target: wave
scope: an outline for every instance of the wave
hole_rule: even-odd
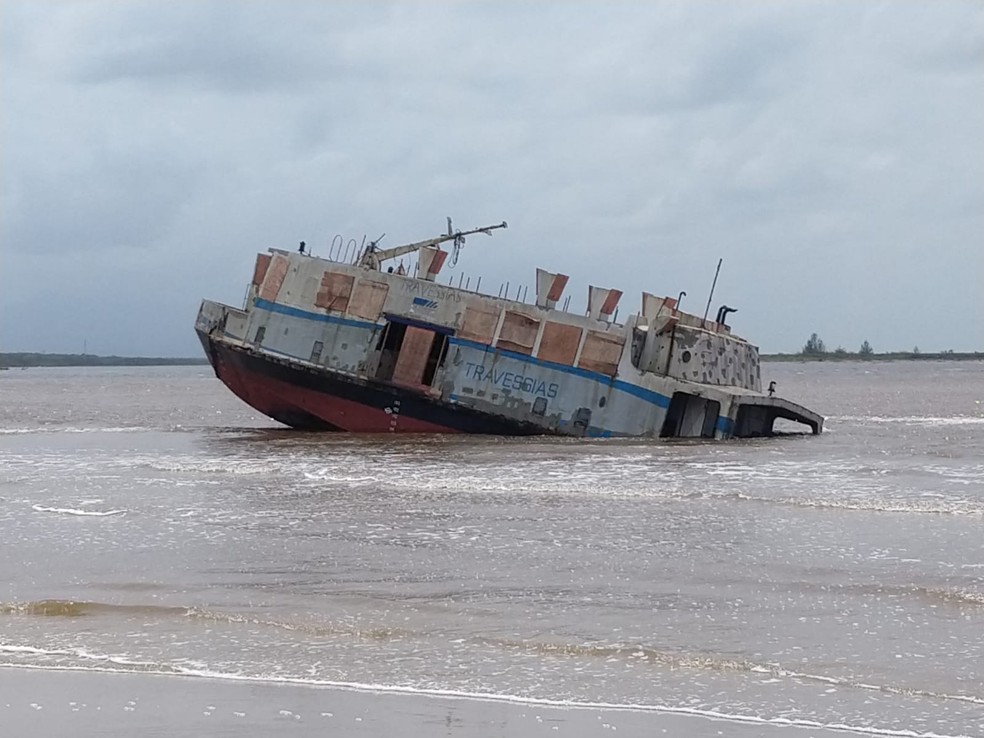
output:
[[[972,591],[964,589],[952,590],[944,590],[929,588],[924,590],[914,587],[912,591],[918,594],[923,594],[928,597],[940,599],[945,602],[961,605],[965,604],[974,605],[984,605],[984,593]]]
[[[935,426],[970,425],[984,425],[984,416],[897,416],[899,417],[847,415],[843,416],[829,416],[828,421],[841,421],[867,423],[901,424]]]
[[[699,493],[698,497],[726,497],[741,501],[808,508],[915,514],[924,514],[966,516],[984,516],[984,507],[978,502],[966,500],[941,501],[937,498],[933,501],[908,501],[873,498],[867,499],[850,498],[850,499],[798,497],[772,497],[736,492],[720,495]]]
[[[151,458],[147,457],[119,463],[118,466],[147,468],[156,471],[172,473],[223,474],[250,476],[248,475],[267,474],[279,471],[281,466],[274,463],[264,463],[251,459],[241,459],[231,458],[227,460],[190,460],[182,461]]]
[[[71,508],[66,508],[48,507],[35,504],[31,508],[38,512],[43,512],[90,517],[105,517],[121,515],[125,515],[127,510],[117,509],[105,511],[86,510]]]
[[[952,694],[913,687],[869,683],[853,678],[810,673],[787,668],[780,664],[764,663],[705,654],[668,651],[634,644],[576,643],[552,642],[473,636],[456,642],[539,656],[583,658],[601,661],[619,660],[628,663],[646,662],[674,670],[684,669],[722,673],[730,672],[801,681],[901,696],[912,696],[984,705],[984,696],[968,694]],[[76,617],[117,612],[129,615],[188,617],[233,625],[259,626],[298,632],[314,636],[345,636],[380,641],[412,638],[420,635],[408,630],[385,627],[363,628],[347,624],[307,622],[290,622],[181,606],[145,605],[123,605],[65,600],[42,600],[32,602],[0,605],[0,614]],[[984,605],[984,595],[974,592],[905,586],[845,585],[843,589],[867,593],[907,594],[965,604]],[[144,664],[125,656],[96,656],[78,649],[45,650],[29,646],[17,646],[0,643],[0,653],[72,657],[111,660],[115,663]],[[179,663],[167,666],[166,673],[184,674],[186,666]],[[342,683],[324,682],[336,687]]]
[[[64,426],[37,426],[26,428],[0,428],[0,435],[46,434],[63,433],[134,433],[165,430],[174,430],[170,428],[154,428],[143,426],[111,427],[86,427]]]
[[[862,597],[879,596],[910,597],[929,602],[934,606],[938,603],[960,606],[984,606],[984,592],[961,588],[951,589],[913,585],[865,583],[827,584],[796,582],[789,585],[798,591],[816,594],[829,594],[833,592],[840,592]]]
[[[714,656],[670,653],[650,648],[627,645],[587,645],[515,641],[496,639],[476,639],[486,643],[550,655],[588,656],[608,660],[614,657],[635,660],[644,660],[677,669],[703,669],[718,672],[735,672],[764,675],[775,678],[787,678],[895,695],[916,696],[942,700],[951,700],[984,705],[984,696],[944,693],[916,688],[871,684],[850,678],[830,676],[792,670],[776,664],[762,664],[735,659],[722,659]]]
[[[177,606],[147,605],[125,605],[101,603],[97,602],[49,599],[19,603],[0,603],[0,614],[35,615],[54,617],[76,617],[117,612],[125,614],[150,615],[181,615],[189,613],[189,608]]]
[[[314,678],[218,671],[201,664],[148,662],[130,659],[124,656],[91,653],[80,649],[44,649],[32,647],[0,644],[0,654],[50,656],[71,656],[97,663],[82,665],[48,665],[16,663],[16,667],[45,671],[66,671],[108,673],[139,673],[158,676],[175,676],[257,684],[292,685],[314,688],[345,690],[358,693],[411,695],[428,698],[466,700],[548,708],[588,710],[603,710],[700,717],[736,723],[780,727],[791,727],[838,731],[882,738],[970,738],[970,736],[836,723],[800,718],[745,714],[714,709],[661,704],[625,703],[544,698],[510,694],[388,684],[320,679]],[[965,699],[959,695],[943,695],[900,690],[899,694],[929,696],[936,698]],[[803,677],[793,672],[788,672],[788,676]]]
[[[223,623],[254,625],[301,632],[311,635],[320,636],[340,635],[353,636],[375,641],[392,640],[413,635],[410,631],[385,627],[365,628],[329,623],[292,623],[284,621],[247,616],[233,613],[223,613],[193,607],[187,609],[185,613],[188,617]]]

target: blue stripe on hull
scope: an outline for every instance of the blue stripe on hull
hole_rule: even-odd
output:
[[[378,327],[377,323],[312,312],[303,309],[274,302],[257,297],[254,303],[254,307],[266,311],[303,319],[321,322],[338,324],[350,327],[363,328],[372,330]]]
[[[505,357],[590,380],[609,386],[632,395],[663,408],[669,408],[670,398],[649,389],[620,380],[615,379],[607,375],[581,368],[544,360],[516,352],[499,349],[483,344],[459,338],[451,337],[449,343],[490,353],[497,353]]]

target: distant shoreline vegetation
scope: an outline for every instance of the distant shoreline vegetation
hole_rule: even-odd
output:
[[[774,354],[759,354],[762,361],[867,361],[920,360],[984,360],[984,352],[955,352],[951,349],[938,352],[922,352],[917,345],[910,351],[876,353],[868,341],[864,341],[857,352],[850,352],[841,346],[829,352],[824,342],[817,333],[813,333],[799,353],[789,354],[782,353]]]
[[[0,353],[0,368],[53,367],[118,366],[165,366],[188,365],[206,365],[208,359],[188,357],[149,357],[105,356],[86,354],[22,353]]]
[[[933,353],[927,352],[897,352],[862,354],[855,352],[846,352],[840,353],[830,352],[822,354],[806,355],[799,353],[760,354],[760,361],[773,362],[856,361],[938,360],[955,361],[979,360],[984,361],[984,352],[962,352],[946,351]]]

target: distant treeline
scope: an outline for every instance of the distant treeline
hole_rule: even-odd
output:
[[[876,353],[868,341],[864,340],[857,352],[851,352],[840,346],[832,351],[828,350],[826,344],[817,333],[812,333],[800,352],[793,354],[761,354],[760,359],[767,361],[791,361],[862,360],[866,361],[877,360],[984,360],[984,352],[966,352],[958,353],[950,349],[939,352],[922,352],[917,345],[910,351]]]
[[[102,356],[86,354],[22,353],[0,353],[0,367],[57,367],[102,366],[151,366],[174,365],[202,365],[208,362],[205,358],[146,357]]]
[[[760,354],[760,360],[765,361],[882,361],[905,360],[979,360],[984,361],[984,352],[956,352],[948,350],[940,352],[909,352],[865,353],[840,351],[820,353],[766,354]]]

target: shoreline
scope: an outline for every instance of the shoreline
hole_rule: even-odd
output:
[[[710,738],[724,734],[744,738],[757,736],[830,738],[847,734],[892,735],[896,733],[815,724],[701,713],[683,710],[566,704],[506,697],[446,694],[381,687],[377,689],[244,679],[232,680],[203,676],[8,666],[0,666],[0,722],[14,735],[121,735],[151,734],[184,735],[235,735],[246,738],[280,735],[322,735],[334,729],[348,736],[430,735],[436,733],[472,738],[487,736],[609,736],[612,732],[639,737],[656,734]]]

